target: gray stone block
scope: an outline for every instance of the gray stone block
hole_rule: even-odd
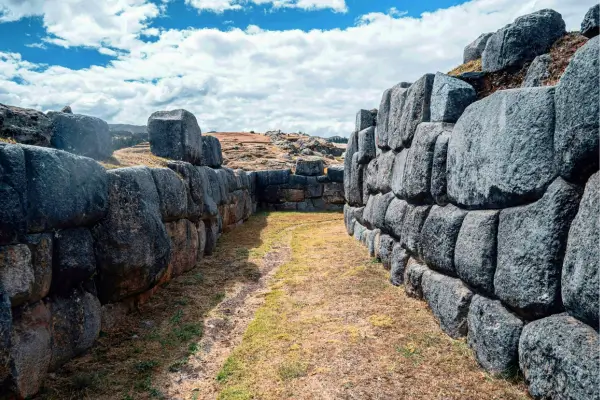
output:
[[[305,197],[308,198],[318,198],[323,196],[324,189],[324,185],[318,182],[315,176],[310,176],[312,177],[308,177],[307,184],[305,191]]]
[[[17,143],[40,146],[49,147],[52,134],[50,118],[38,110],[23,108],[0,104],[0,137],[14,139]]]
[[[376,229],[372,230],[367,230],[367,246],[370,258],[371,257],[375,257],[376,253],[376,249],[378,248],[380,242],[379,238],[381,234],[381,230],[379,229]]]
[[[456,243],[462,223],[468,213],[450,204],[444,207],[440,207],[435,204],[431,209],[421,231],[421,249],[423,258],[427,263],[430,268],[441,272],[447,275],[456,276],[456,272],[454,264],[454,258]]]
[[[390,277],[390,282],[395,286],[400,286],[404,281],[405,269],[409,259],[409,255],[406,250],[402,248],[399,242],[396,242],[392,250],[391,260]]]
[[[431,194],[434,200],[438,205],[443,206],[448,203],[447,190],[447,177],[446,179],[447,172],[446,168],[448,144],[451,136],[449,133],[445,132],[438,136],[435,145],[431,171]]]
[[[386,270],[391,270],[392,256],[393,248],[397,242],[389,235],[385,234],[380,234],[379,239],[379,249],[377,253],[378,258],[380,259],[383,265]]]
[[[584,18],[581,24],[581,34],[589,38],[592,38],[600,34],[600,4],[596,4],[589,9]]]
[[[395,153],[391,151],[387,151],[382,153],[377,159],[377,164],[376,187],[378,192],[387,193],[391,191],[391,185],[393,173],[393,167],[395,159]]]
[[[75,228],[58,231],[55,235],[52,280],[52,293],[57,294],[65,295],[78,286],[83,282],[88,280],[94,276],[96,272],[96,263],[93,238],[89,229],[85,228]]]
[[[375,126],[377,118],[377,110],[366,110],[362,109],[357,112],[356,119],[355,132],[359,132],[370,127]]]
[[[160,157],[188,162],[194,165],[202,165],[203,161],[203,148],[201,130],[195,116],[188,111],[181,109],[170,111],[159,111],[152,114],[149,118],[147,126],[150,144],[152,153]]]
[[[548,52],[555,41],[566,33],[565,24],[560,14],[553,10],[545,9],[518,18],[512,23],[499,30],[490,37],[482,54],[482,68],[484,72],[495,72],[510,67],[519,67],[532,60],[537,56]]]
[[[577,211],[580,196],[579,189],[558,178],[549,188],[540,200],[530,205],[506,209],[500,212],[498,231],[497,267],[494,279],[495,295],[512,308],[518,313],[528,319],[539,318],[561,311],[560,284],[562,264],[570,225]]]
[[[320,176],[324,174],[324,164],[322,159],[314,159],[308,160],[298,159],[296,163],[296,175],[316,177],[316,176]]]
[[[406,192],[404,179],[405,175],[406,162],[409,151],[409,149],[404,149],[397,154],[396,154],[392,170],[392,176],[391,187],[394,194],[399,198],[406,199]]]
[[[163,221],[172,221],[186,217],[187,213],[188,191],[186,184],[177,174],[176,172],[168,168],[152,168],[151,171],[157,190],[159,197],[159,202],[161,214]]]
[[[401,121],[404,110],[408,89],[412,85],[405,82],[401,82],[393,87],[390,96],[390,108],[387,128],[388,136],[388,146],[393,150],[399,151],[403,147]]]
[[[53,277],[53,252],[54,248],[53,241],[53,234],[50,233],[38,234],[27,235],[24,243],[28,246],[31,253],[31,259],[34,275],[34,281],[32,293],[29,302],[31,303],[36,302],[44,298],[49,294]]]
[[[208,256],[212,255],[216,247],[219,234],[219,229],[218,222],[215,218],[210,220],[205,221],[205,229],[206,233],[205,236],[206,238],[204,254]]]
[[[209,171],[213,171],[206,167],[195,167],[189,163],[180,161],[172,161],[168,163],[168,167],[179,174],[183,180],[186,188],[187,201],[186,208],[186,216],[191,219],[196,220],[202,215],[204,211],[205,187],[207,184],[205,177],[202,173],[202,169]],[[215,177],[213,175],[212,179],[214,184]]]
[[[434,78],[434,74],[426,74],[410,86],[406,93],[406,97],[399,123],[398,130],[394,132],[394,137],[397,137],[397,131],[400,135],[401,141],[403,147],[410,147],[418,125],[421,123],[430,121],[430,104]],[[397,148],[397,144],[392,148]]]
[[[420,258],[422,257],[421,246],[421,231],[427,217],[432,206],[415,206],[408,203],[403,222],[403,227],[400,239],[402,246],[410,252],[412,257]]]
[[[467,63],[481,58],[483,52],[489,39],[494,33],[485,33],[480,35],[477,39],[465,47],[463,57],[463,63]]]
[[[403,230],[404,228],[404,219],[407,212],[408,205],[406,201],[397,198],[393,198],[387,208],[384,221],[384,229],[390,234],[394,236],[399,240],[404,234]]]
[[[357,221],[354,226],[354,230],[353,235],[356,240],[360,241],[361,238],[363,234],[366,229],[364,226]]]
[[[0,244],[8,244],[16,242],[18,238],[26,233],[27,229],[27,181],[25,163],[25,156],[22,147],[17,145],[0,144],[0,169],[2,172],[0,175]]]
[[[536,57],[528,68],[527,73],[521,86],[522,87],[536,87],[543,86],[544,82],[550,77],[550,73],[549,69],[552,61],[550,54],[544,54]]]
[[[382,96],[380,104],[378,111],[375,132],[376,146],[381,149],[389,149],[388,140],[388,127],[390,115],[391,103],[391,97],[393,89],[391,88],[386,90],[385,90]]]
[[[364,171],[363,188],[369,193],[378,193],[377,180],[379,165],[379,158],[374,158],[369,162]]]
[[[331,165],[327,167],[327,177],[329,178],[330,182],[334,182],[343,183],[344,181],[344,165]]]
[[[34,269],[32,263],[32,259],[31,252],[27,245],[21,244],[17,245],[4,246],[0,247],[0,285],[8,296],[10,300],[12,308],[26,303],[32,298],[35,281]]]
[[[358,132],[358,153],[359,155],[357,161],[360,164],[368,164],[370,160],[376,157],[375,134],[375,127],[369,127]]]
[[[370,229],[374,229],[376,228],[381,229],[385,228],[385,218],[388,207],[394,197],[393,193],[388,193],[386,194],[378,194],[370,196],[364,211],[363,218],[366,226]]]
[[[432,311],[435,318],[444,332],[453,338],[466,337],[468,330],[467,316],[473,294],[466,285],[458,279],[448,277],[434,271],[428,270],[423,273],[421,281],[423,296]]]
[[[594,329],[572,317],[563,314],[553,316],[529,323],[523,329],[519,344],[519,363],[532,397],[542,399],[597,400],[599,396],[598,389],[600,385],[600,358],[598,350],[600,345],[598,334]]]
[[[363,184],[364,166],[358,163],[358,158],[359,154],[355,153],[352,160],[350,173],[346,174],[347,178],[345,182],[345,192],[348,203],[354,206],[359,206],[363,205]]]
[[[519,340],[524,323],[521,319],[504,307],[500,301],[490,299],[475,294],[472,299],[468,314],[468,343],[473,350],[478,363],[488,372],[507,378],[515,376],[518,370],[518,350]]]
[[[598,156],[599,152],[600,108],[600,37],[592,38],[576,52],[556,88],[556,131],[554,137],[554,146],[556,153],[556,164],[561,176],[570,181],[583,184],[591,174],[598,170],[599,163]]]
[[[431,97],[431,122],[442,122],[455,123],[463,113],[467,106],[476,101],[476,91],[471,85],[462,80],[438,72],[435,76]]]
[[[499,211],[472,211],[467,214],[462,223],[456,243],[454,257],[454,262],[457,275],[465,282],[472,287],[488,295],[494,295],[494,287],[493,283],[496,266],[497,235]]]
[[[190,220],[183,219],[177,221],[166,223],[165,227],[170,240],[171,256],[168,268],[169,278],[179,276],[188,271],[192,270],[196,265],[198,257],[199,242],[198,229]]]
[[[344,220],[346,228],[348,235],[352,236],[354,233],[354,228],[356,221],[352,207],[347,204],[344,204]]]
[[[406,294],[410,297],[421,299],[423,298],[422,283],[422,278],[424,273],[430,269],[425,265],[418,262],[413,258],[409,258],[404,273],[404,285]]]
[[[223,163],[223,159],[221,146],[220,142],[217,137],[211,136],[206,135],[201,137],[202,145],[202,165],[207,166],[213,168],[219,168]]]
[[[52,135],[51,140],[52,147],[82,156],[89,157],[99,160],[103,160],[111,156],[113,151],[111,135],[107,123],[101,119],[89,116],[59,112],[50,114]]]
[[[526,88],[499,91],[470,105],[456,124],[449,142],[447,160],[447,186],[449,199],[455,204],[471,209],[492,208],[503,208],[533,201],[541,197],[547,187],[557,175],[554,163],[553,135],[554,125],[554,88]]]
[[[331,183],[327,183],[323,185],[323,199],[326,203],[331,204],[339,204],[341,205],[345,203],[345,200],[343,184],[336,182]]]
[[[10,350],[11,344],[12,322],[12,310],[9,297],[2,287],[0,287],[0,381],[4,382],[10,374]]]
[[[358,132],[353,132],[349,137],[346,149],[344,156],[344,186],[346,195],[348,195],[351,189],[352,175],[352,162],[354,154],[358,151]]]
[[[574,316],[597,329],[599,325],[599,313],[600,307],[599,290],[600,250],[599,246],[600,240],[600,172],[597,172],[589,179],[576,216],[570,228],[565,256],[563,264],[561,289],[563,302],[567,311]]]

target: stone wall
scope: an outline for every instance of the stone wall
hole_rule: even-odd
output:
[[[598,170],[599,104],[599,37],[595,36],[577,51],[557,86],[502,90],[475,102],[475,90],[462,80],[442,74],[427,74],[412,84],[401,83],[384,92],[377,115],[364,111],[358,113],[356,127],[349,140],[346,162],[344,218],[348,233],[365,244],[372,256],[380,258],[394,285],[404,285],[407,295],[425,300],[443,331],[454,338],[465,337],[481,367],[492,373],[507,377],[522,372],[533,398],[578,399],[597,399],[600,381],[598,325],[599,321],[600,215],[600,174]],[[501,45],[502,36],[516,35],[520,41],[511,40],[511,46],[527,45],[526,32],[513,25],[492,36],[482,56],[489,59]],[[556,25],[559,37],[565,30],[555,13],[546,11],[516,20],[515,25],[549,19],[547,30]],[[512,65],[523,61],[511,54],[494,55]],[[517,48],[515,52],[531,59],[537,55]],[[544,33],[554,41],[557,32]]]

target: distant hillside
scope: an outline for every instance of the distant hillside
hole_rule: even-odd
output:
[[[124,124],[109,124],[109,127],[110,131],[125,131],[130,132],[134,134],[144,134],[147,132],[147,128],[144,124],[143,126]]]
[[[333,136],[326,139],[327,141],[335,143],[348,143],[348,138],[343,137],[339,136]]]

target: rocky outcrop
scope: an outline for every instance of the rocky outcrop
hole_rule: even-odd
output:
[[[151,149],[152,153],[160,157],[189,162],[194,165],[202,165],[203,161],[203,147],[201,131],[195,116],[188,111],[180,109],[171,111],[159,111],[154,113],[150,116],[147,124]]]
[[[0,104],[0,137],[14,140],[18,143],[47,147],[51,146],[52,131],[50,118],[41,112],[36,110],[23,108]]]

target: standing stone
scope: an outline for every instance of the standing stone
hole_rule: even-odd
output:
[[[39,146],[49,147],[52,134],[51,123],[50,119],[43,113],[36,110],[17,107],[0,104],[0,137],[14,140],[18,143]]]
[[[59,112],[50,114],[52,135],[51,142],[52,147],[82,156],[89,157],[99,160],[103,160],[111,156],[113,150],[111,136],[108,125],[105,121],[94,117],[76,114]]]
[[[187,214],[188,190],[185,182],[180,178],[176,172],[168,168],[152,168],[151,171],[157,190],[159,197],[159,202],[162,219],[166,222],[185,218]]]
[[[461,80],[439,72],[435,76],[431,97],[431,122],[442,122],[455,123],[463,113],[467,106],[476,100],[476,93],[474,88],[469,84]]]
[[[201,137],[202,143],[202,155],[203,161],[202,165],[207,166],[213,168],[219,168],[223,163],[223,158],[221,145],[219,139],[213,136],[208,136],[206,135]]]
[[[432,201],[432,196],[430,191],[431,185],[432,169],[435,147],[438,136],[444,133],[448,134],[451,133],[453,125],[444,123],[421,123],[417,128],[412,145],[408,152],[404,168],[404,176],[402,181],[403,189],[403,193],[409,201],[416,203],[426,203]]]
[[[396,154],[392,170],[392,176],[391,187],[394,194],[399,198],[406,199],[406,192],[404,179],[405,175],[406,162],[409,151],[409,149],[403,149],[400,153]]]
[[[403,227],[400,241],[403,247],[410,252],[412,257],[420,258],[422,257],[421,246],[421,231],[427,217],[432,206],[415,206],[408,203],[403,222]]]
[[[404,277],[404,285],[406,294],[410,297],[421,299],[423,298],[422,283],[422,278],[424,273],[430,270],[424,264],[420,264],[413,258],[409,258],[409,259],[405,268]]]
[[[408,89],[411,85],[410,83],[402,82],[393,87],[390,96],[390,109],[387,128],[388,136],[388,145],[392,150],[399,151],[402,147],[402,137],[401,122],[407,95]]]
[[[503,208],[533,201],[541,197],[547,187],[557,175],[554,163],[553,135],[554,129],[554,88],[525,88],[499,91],[470,105],[456,124],[449,142],[447,160],[447,186],[449,199],[455,204],[469,209],[492,208]]]
[[[485,33],[480,35],[477,39],[465,47],[463,57],[463,63],[467,63],[481,58],[483,52],[489,39],[494,33]]]
[[[594,400],[598,399],[598,388],[600,384],[600,358],[598,350],[600,343],[598,334],[594,329],[570,316],[562,314],[552,316],[527,324],[523,329],[519,345],[519,363],[529,387],[529,392],[535,399],[555,399]]]
[[[467,317],[473,293],[458,279],[451,278],[430,270],[423,272],[421,281],[423,296],[431,309],[434,316],[439,323],[442,330],[454,339],[466,336],[468,329]]]
[[[0,244],[9,244],[17,241],[17,239],[25,233],[27,229],[27,184],[24,153],[21,146],[14,145],[0,144]]]
[[[379,237],[379,246],[378,257],[381,261],[383,265],[386,270],[391,270],[392,254],[393,248],[396,243],[394,239],[390,236],[386,234],[381,234]]]
[[[383,193],[387,193],[391,191],[391,185],[393,173],[393,168],[395,157],[396,155],[392,151],[388,151],[383,153],[376,159],[378,162],[377,164],[376,187],[378,191]]]
[[[427,263],[430,268],[442,272],[447,275],[456,276],[456,272],[454,264],[454,258],[455,248],[460,229],[467,212],[450,204],[444,207],[433,206],[422,228],[421,235],[421,249],[423,258]]]
[[[466,283],[472,287],[481,291],[489,295],[494,295],[494,290],[493,281],[496,268],[496,256],[498,221],[499,211],[472,211],[467,214],[462,223],[455,247],[454,262],[457,275]]]
[[[448,144],[451,136],[451,134],[447,132],[443,132],[438,137],[436,141],[434,151],[431,172],[431,194],[434,200],[438,205],[443,206],[448,203],[447,190],[447,177],[446,179],[447,172],[446,168]]]
[[[527,73],[521,86],[522,87],[536,87],[543,86],[544,82],[550,77],[550,73],[549,69],[552,61],[552,57],[548,54],[544,54],[536,57],[528,68]]]
[[[29,301],[33,293],[35,278],[30,249],[26,245],[20,244],[18,245],[4,246],[0,247],[0,285],[8,296],[13,308]]]
[[[562,298],[566,309],[570,314],[597,329],[599,325],[599,313],[600,307],[599,290],[600,250],[598,245],[600,241],[600,172],[596,172],[588,181],[578,212],[570,228],[565,257],[562,272]]]
[[[149,167],[133,167],[113,170],[109,171],[109,210],[107,216],[92,229],[95,241],[96,257],[99,275],[97,281],[100,300],[104,303],[118,301],[128,296],[143,292],[158,282],[167,270],[171,255],[170,241],[161,218],[158,194]]]
[[[384,223],[384,227],[387,232],[392,235],[399,239],[403,236],[404,232],[403,231],[404,219],[407,212],[408,205],[406,201],[397,198],[393,198],[388,206],[385,216]]]
[[[426,74],[409,87],[406,93],[406,98],[400,119],[398,131],[400,135],[401,141],[403,147],[410,147],[418,125],[422,122],[426,122],[430,121],[430,104],[434,78],[434,74]],[[397,136],[396,131],[393,135]]]
[[[353,180],[352,175],[352,162],[354,154],[358,151],[358,132],[353,132],[349,137],[345,154],[344,159],[344,189],[347,197],[350,204],[355,205],[350,201],[349,196]]]
[[[310,177],[320,176],[324,174],[324,164],[322,159],[318,159],[306,160],[298,159],[296,163],[296,175],[305,176],[312,176]]]
[[[376,143],[377,147],[384,150],[389,149],[388,140],[389,135],[388,132],[388,127],[390,115],[392,88],[385,90],[382,96],[378,111],[375,132]]]
[[[66,294],[81,283],[90,279],[96,272],[96,263],[93,238],[89,229],[85,228],[76,228],[58,231],[55,235],[54,250],[54,263],[52,277],[52,293]]]
[[[556,131],[554,137],[554,146],[556,153],[556,164],[562,177],[570,181],[583,184],[590,175],[598,170],[599,164],[598,156],[599,152],[600,108],[600,37],[592,38],[576,52],[556,88]]]
[[[581,34],[589,38],[592,38],[600,34],[600,4],[596,4],[590,8],[584,17],[584,19],[581,24]]]
[[[36,302],[42,299],[48,295],[50,291],[52,280],[53,258],[53,241],[52,234],[37,234],[27,235],[25,241],[31,253],[31,258],[34,275],[34,283],[32,293],[30,297],[30,302]]]
[[[468,315],[468,344],[474,351],[477,361],[486,371],[507,378],[514,376],[518,370],[518,348],[520,335],[524,324],[522,320],[503,306],[500,301],[490,299],[476,294],[472,299]]]
[[[201,130],[195,116],[188,111],[181,109],[170,111],[159,111],[152,114],[149,118],[147,127],[149,135],[149,139],[152,153],[157,156],[177,160],[185,161],[195,165],[202,165],[203,160],[203,156],[202,152],[203,148]]]
[[[171,259],[168,267],[173,278],[179,276],[195,267],[197,261],[199,244],[198,229],[193,223],[185,219],[165,224],[167,232],[170,238],[171,244]]]
[[[580,195],[577,188],[558,178],[549,188],[540,200],[530,205],[506,209],[500,212],[498,231],[497,267],[494,279],[495,295],[526,318],[539,318],[562,310],[560,294],[560,284],[562,264],[570,225],[577,212]]]
[[[377,118],[377,113],[369,110],[360,109],[356,116],[356,124],[355,128],[356,132],[359,132],[370,127],[375,126]]]
[[[358,165],[358,161],[359,153],[355,153],[352,160],[350,174],[348,174],[348,187],[345,180],[345,190],[346,196],[348,203],[354,206],[359,206],[363,205],[363,184],[364,166],[359,164]]]
[[[359,155],[357,160],[359,164],[368,164],[370,160],[376,157],[375,136],[374,138],[375,131],[374,127],[369,127],[358,132],[358,153]]]
[[[518,18],[512,23],[499,30],[490,37],[482,54],[482,67],[484,72],[495,72],[510,67],[519,67],[541,54],[547,53],[556,40],[566,34],[565,23],[560,14],[553,10],[545,9]]]
[[[394,286],[400,286],[404,281],[404,277],[405,269],[409,259],[409,256],[405,249],[401,247],[400,243],[396,242],[393,248],[391,258],[390,281]]]

